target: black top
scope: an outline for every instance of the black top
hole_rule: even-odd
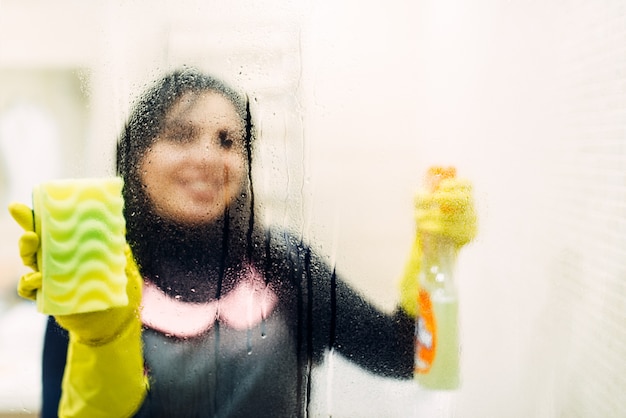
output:
[[[273,232],[270,236],[272,250],[262,266],[252,265],[275,297],[275,302],[261,319],[243,328],[219,316],[208,328],[197,335],[180,337],[151,326],[145,326],[143,334],[145,361],[151,384],[149,393],[137,416],[142,417],[175,416],[196,417],[294,417],[306,415],[310,393],[312,367],[320,362],[325,351],[331,347],[351,361],[376,374],[396,378],[411,378],[413,371],[413,354],[414,328],[412,319],[399,310],[393,316],[382,313],[351,288],[309,247],[289,234]],[[44,345],[43,390],[43,418],[56,416],[68,339],[51,319]],[[224,275],[230,278],[219,299],[226,300],[237,291],[237,283],[243,281],[244,264]],[[147,281],[156,283],[165,294],[179,300],[179,295],[171,288],[147,277]]]

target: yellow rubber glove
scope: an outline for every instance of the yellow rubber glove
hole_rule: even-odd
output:
[[[147,380],[144,374],[144,370],[139,309],[143,282],[129,247],[127,245],[126,252],[127,261],[126,265],[128,305],[97,312],[55,316],[56,321],[69,332],[70,337],[66,368],[64,375],[59,412],[59,417],[83,417],[87,418],[108,417],[130,417],[140,407],[147,392]],[[41,287],[41,273],[37,270],[36,257],[39,240],[33,226],[32,210],[24,204],[12,203],[9,207],[10,214],[25,231],[18,244],[23,263],[35,271],[22,276],[18,285],[18,294],[28,299],[35,299],[37,292]]]
[[[24,265],[33,269],[33,272],[28,273],[23,276],[18,283],[17,291],[20,296],[26,299],[35,300],[37,291],[41,286],[42,275],[38,270],[36,253],[39,245],[39,240],[38,236],[34,231],[34,220],[32,211],[28,206],[18,203],[13,203],[9,205],[9,211],[11,215],[24,230],[23,234],[18,241],[18,245],[20,256]]]
[[[128,278],[127,291],[129,298],[129,306],[113,308],[104,311],[60,316],[56,317],[57,322],[69,331],[70,339],[66,368],[63,381],[59,413],[60,417],[130,417],[139,409],[147,392],[148,384],[144,369],[139,310],[141,298],[142,280],[129,248],[126,248],[127,260],[126,273]]]
[[[442,236],[451,240],[458,250],[475,238],[477,231],[477,219],[473,199],[472,186],[470,182],[464,179],[454,177],[441,180],[435,190],[425,190],[417,193],[415,199],[415,206],[416,236],[400,282],[401,299],[400,304],[403,310],[414,318],[417,314],[417,298],[419,290],[419,284],[417,279],[420,267],[422,252],[422,234],[428,234]]]
[[[425,233],[442,236],[451,239],[458,250],[475,238],[477,230],[477,219],[473,201],[472,186],[468,180],[455,178],[447,178],[441,180],[434,191],[420,191],[415,198],[415,219],[418,233]]]

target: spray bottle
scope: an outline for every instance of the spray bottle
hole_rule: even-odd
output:
[[[459,362],[460,353],[458,319],[458,296],[454,278],[454,272],[457,250],[451,240],[445,237],[421,232],[421,266],[418,276],[420,289],[418,299],[418,314],[416,319],[415,370],[415,377],[423,388],[438,390],[450,390],[458,388],[460,383]],[[436,191],[441,180],[456,177],[456,168],[431,167],[427,174],[426,185],[431,191]]]

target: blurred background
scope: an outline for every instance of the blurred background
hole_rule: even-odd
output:
[[[398,298],[397,284],[413,238],[413,195],[431,164],[455,165],[474,185],[480,224],[479,238],[462,251],[456,270],[461,300],[462,389],[451,393],[424,392],[416,383],[377,379],[332,354],[315,376],[312,415],[322,417],[625,417],[626,393],[626,61],[626,3],[620,0],[476,1],[445,0],[399,1],[194,0],[158,1],[0,0],[0,204],[15,200],[29,203],[32,186],[46,178],[112,176],[115,141],[135,96],[164,71],[183,65],[195,66],[226,79],[250,96],[259,132],[254,178],[265,221],[291,227],[320,249],[343,276],[383,310],[392,310]],[[40,390],[40,359],[44,320],[32,304],[18,300],[14,290],[22,269],[17,252],[18,228],[3,209],[0,216],[0,416],[37,415]]]

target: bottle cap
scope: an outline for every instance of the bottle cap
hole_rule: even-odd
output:
[[[426,187],[431,191],[435,191],[439,186],[440,181],[442,180],[456,177],[456,168],[453,166],[444,167],[446,166],[431,166],[428,170],[426,174]]]

